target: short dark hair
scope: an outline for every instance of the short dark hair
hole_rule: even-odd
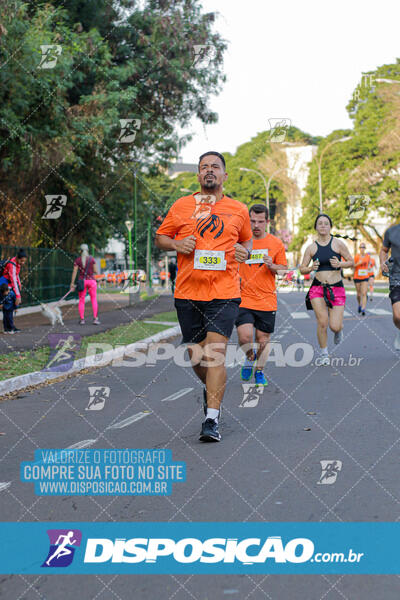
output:
[[[254,204],[256,205],[252,205],[249,209],[249,214],[252,212],[259,214],[264,213],[267,221],[269,217],[269,215],[268,208],[263,204]]]
[[[26,249],[21,248],[18,250],[17,257],[18,258],[25,258],[23,257],[27,258],[27,254],[25,250]]]
[[[317,223],[319,219],[319,218],[323,217],[327,218],[329,222],[331,227],[333,226],[332,220],[329,215],[328,215],[324,213],[320,213],[316,218],[314,224],[314,229],[316,230]]]
[[[218,152],[214,151],[209,151],[207,152],[202,154],[199,158],[198,168],[199,168],[201,160],[206,156],[210,155],[214,155],[220,158],[223,164],[224,168],[226,168],[226,164],[224,156]]]
[[[7,283],[4,283],[0,285],[0,292],[1,296],[4,296],[7,291],[8,293],[9,287]]]

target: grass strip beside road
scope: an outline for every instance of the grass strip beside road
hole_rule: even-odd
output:
[[[172,312],[167,312],[159,313],[148,318],[146,318],[146,321],[157,321],[174,322],[178,322],[177,314],[176,311],[170,311]]]
[[[153,335],[168,328],[168,326],[157,324],[144,323],[141,321],[135,321],[130,324],[121,325],[110,330],[82,338],[82,344],[74,359],[83,358],[86,354],[86,350],[89,343],[105,343],[113,346],[122,345],[128,345]],[[3,380],[43,369],[48,362],[50,353],[50,346],[45,346],[35,350],[17,351],[6,354],[1,354],[0,365],[0,380]],[[152,320],[177,320],[170,317],[173,313],[161,313],[158,315],[153,315]],[[164,317],[168,314],[168,319]]]

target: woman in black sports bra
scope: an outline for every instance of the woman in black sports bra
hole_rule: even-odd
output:
[[[331,235],[332,221],[327,214],[319,214],[314,223],[314,228],[317,232],[317,239],[307,247],[300,268],[301,273],[306,274],[314,270],[316,274],[306,298],[307,309],[313,309],[317,319],[317,335],[321,353],[320,358],[316,364],[329,365],[329,357],[327,345],[327,333],[328,325],[334,333],[334,343],[337,344],[341,342],[343,335],[343,316],[346,297],[341,274],[341,269],[353,266],[354,262],[348,249],[344,242]],[[308,265],[312,260],[312,266]]]

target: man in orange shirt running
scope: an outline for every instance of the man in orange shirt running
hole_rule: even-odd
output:
[[[204,385],[204,407],[206,419],[202,425],[200,440],[207,442],[220,441],[221,437],[218,428],[219,411],[226,384],[225,356],[227,344],[239,311],[240,299],[240,282],[237,264],[249,259],[252,235],[247,207],[243,204],[223,194],[223,184],[227,177],[224,156],[211,150],[200,157],[198,175],[201,192],[180,198],[173,204],[156,234],[156,246],[165,251],[173,250],[177,252],[178,273],[175,285],[175,305],[183,336],[183,343],[190,344],[189,351],[194,371]],[[200,349],[203,360],[198,361]]]
[[[273,234],[265,234],[269,216],[267,208],[262,204],[255,204],[249,210],[251,227],[253,234],[253,248],[250,259],[240,265],[239,269],[241,280],[241,295],[242,299],[236,324],[240,344],[246,354],[246,361],[241,370],[241,377],[243,381],[250,381],[254,368],[255,384],[266,386],[268,383],[264,375],[263,370],[268,356],[269,342],[271,334],[274,330],[277,302],[275,279],[276,271],[286,269],[287,265],[285,250],[283,242]],[[256,353],[253,346],[254,336],[255,329]]]
[[[353,277],[356,289],[358,305],[358,313],[365,317],[365,312],[367,300],[367,296],[369,275],[369,266],[371,258],[369,254],[366,253],[366,246],[363,241],[360,245],[360,253],[355,255],[354,260],[354,266],[355,268]]]

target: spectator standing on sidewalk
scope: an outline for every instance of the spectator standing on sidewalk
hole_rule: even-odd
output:
[[[99,274],[98,271],[96,261],[89,253],[87,244],[83,244],[80,246],[81,254],[74,262],[74,266],[71,281],[70,290],[73,291],[77,288],[79,299],[79,305],[78,305],[81,325],[85,324],[84,314],[85,310],[85,302],[86,292],[89,292],[93,313],[93,323],[96,325],[100,324],[98,317],[97,288],[97,282],[95,278],[95,274]],[[78,273],[78,278],[77,285],[75,285],[75,280]]]
[[[11,326],[9,321],[7,328],[3,322],[6,333],[15,333],[21,331],[15,327],[13,319],[13,314],[16,309],[21,303],[21,284],[19,275],[22,265],[26,263],[27,259],[26,251],[22,248],[20,248],[15,256],[9,259],[8,260],[0,277],[0,286],[6,283],[7,289],[11,287],[12,294],[7,294],[7,300],[6,305],[9,306],[8,311],[8,316],[11,316]],[[4,317],[4,308],[3,310],[3,319]],[[12,311],[11,308],[11,302],[12,304]]]
[[[2,304],[3,316],[3,323],[4,333],[11,334],[21,331],[15,327],[13,319],[13,314],[16,307],[15,305],[16,297],[15,292],[11,289],[7,283],[2,283],[0,286],[0,303]]]
[[[3,272],[0,278],[0,284],[7,283],[11,287],[14,292],[16,297],[15,304],[17,307],[21,302],[21,284],[19,275],[21,267],[27,260],[27,256],[26,251],[22,248],[20,248],[17,253],[17,255],[9,259],[7,263],[4,268]]]

